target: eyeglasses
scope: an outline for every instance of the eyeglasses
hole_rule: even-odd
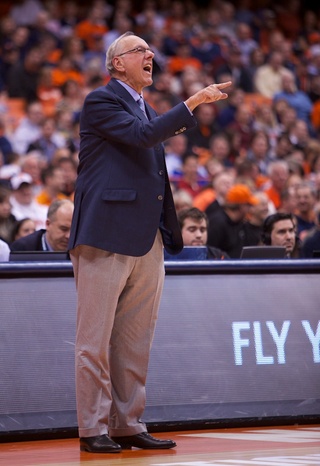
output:
[[[145,54],[146,52],[150,52],[154,54],[153,50],[149,48],[145,48],[145,47],[140,46],[124,52],[116,56],[118,56],[119,57],[126,54],[130,54],[134,53]]]

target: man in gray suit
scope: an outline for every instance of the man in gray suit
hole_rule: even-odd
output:
[[[231,83],[214,84],[198,92],[163,115],[158,116],[151,106],[141,100],[143,88],[152,84],[153,52],[144,40],[130,32],[118,38],[107,50],[106,65],[112,80],[107,85],[94,90],[86,97],[80,119],[81,140],[78,175],[74,199],[75,207],[69,244],[78,294],[78,305],[76,339],[76,389],[78,424],[81,450],[99,453],[113,453],[134,447],[146,449],[167,449],[175,446],[174,441],[156,439],[147,433],[146,425],[141,421],[146,399],[145,388],[150,349],[154,332],[164,279],[163,246],[171,253],[178,253],[183,246],[180,230],[177,220],[165,163],[163,141],[196,125],[192,112],[199,104],[228,98],[222,90]]]

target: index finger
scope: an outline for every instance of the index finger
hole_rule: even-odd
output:
[[[224,89],[226,87],[230,86],[232,83],[232,81],[229,81],[227,82],[216,84],[216,87],[220,89]]]

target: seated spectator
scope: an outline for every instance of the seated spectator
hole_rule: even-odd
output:
[[[296,110],[285,101],[280,99],[274,103],[274,111],[276,112],[276,116],[279,124],[280,134],[284,134],[288,136],[288,138],[292,127],[297,120]],[[290,140],[291,146],[292,144]]]
[[[276,143],[273,149],[273,154],[275,159],[280,160],[286,159],[286,157],[292,153],[294,147],[291,141],[287,132],[283,132],[278,135],[278,136],[276,140]]]
[[[86,50],[94,50],[94,45],[95,37],[98,35],[102,36],[106,34],[109,29],[106,22],[105,13],[105,7],[104,2],[100,3],[96,2],[92,4],[87,15],[75,26],[74,33],[78,37],[84,42]]]
[[[278,120],[277,122],[276,114],[273,107],[269,103],[263,102],[256,105],[254,117],[253,128],[256,131],[263,131],[267,134],[272,151],[273,155],[277,144],[277,140],[281,133],[281,129]]]
[[[36,21],[37,15],[41,12],[43,7],[40,1],[36,0],[32,1],[25,0],[21,0],[21,1],[14,3],[10,11],[9,15],[15,22],[18,25],[30,26]]]
[[[30,175],[32,179],[33,189],[34,194],[38,194],[42,188],[41,172],[47,165],[46,160],[45,162],[41,155],[38,151],[32,151],[27,154],[21,158],[20,162],[21,168],[21,172],[26,173]]]
[[[35,200],[33,189],[33,181],[31,175],[21,172],[21,173],[11,178],[12,194],[10,200],[12,207],[12,213],[18,221],[19,221],[27,217],[31,219],[35,224],[37,229],[44,228],[47,214],[47,206],[41,205]]]
[[[214,211],[224,205],[226,195],[228,191],[234,183],[234,174],[230,171],[225,169],[217,173],[209,186],[205,188],[195,197],[193,202],[193,206],[198,208],[203,211],[205,211],[207,215],[211,215]]]
[[[247,158],[255,162],[259,169],[259,173],[266,176],[268,171],[268,167],[271,161],[272,161],[272,157],[270,143],[268,135],[265,131],[260,130],[253,132],[251,143],[249,148],[247,152]]]
[[[293,73],[285,73],[282,77],[282,89],[273,96],[273,102],[275,102],[280,99],[280,100],[284,100],[292,107],[296,110],[297,118],[302,120],[306,122],[311,131],[311,113],[313,104],[307,93],[297,88],[295,77]]]
[[[38,138],[41,134],[41,126],[43,121],[45,117],[42,104],[38,101],[35,101],[27,105],[25,117],[21,119],[18,125],[10,136],[11,143],[14,151],[21,155],[25,155],[27,151],[29,144]]]
[[[183,21],[172,18],[167,17],[165,26],[164,35],[163,50],[165,54],[170,57],[176,54],[177,47],[181,44],[185,43],[187,40],[187,34],[185,22],[185,17]]]
[[[196,208],[191,208],[180,211],[178,215],[178,219],[181,230],[184,246],[206,246],[207,248],[207,259],[226,259],[230,257],[227,254],[219,249],[211,246],[207,246],[208,227],[208,219],[207,215],[203,212]]]
[[[38,83],[37,94],[38,100],[42,105],[44,113],[46,117],[54,117],[56,109],[56,105],[61,101],[62,97],[62,90],[53,84],[51,69],[51,67],[47,65],[42,68]]]
[[[227,43],[232,43],[232,44],[236,43],[236,23],[237,25],[236,18],[236,8],[232,1],[226,0],[222,0],[217,7],[219,10],[221,20],[217,26],[217,33],[226,40]]]
[[[228,92],[229,96],[223,104],[223,107],[219,109],[219,111],[216,117],[217,124],[223,129],[229,125],[234,124],[236,119],[236,113],[238,108],[243,105],[244,101],[245,95],[244,91],[238,88],[230,88],[232,89]]]
[[[12,230],[16,222],[16,218],[12,213],[12,208],[10,200],[11,190],[6,186],[0,184],[0,239],[1,239],[9,244],[11,239]]]
[[[61,16],[59,20],[60,22],[60,33],[61,37],[66,38],[73,36],[74,27],[79,23],[81,5],[76,2],[77,1],[71,0],[67,0],[60,5],[61,11]]]
[[[309,145],[312,138],[310,134],[309,129],[307,124],[304,120],[296,118],[288,128],[288,135],[291,142],[293,146],[293,150],[296,149],[305,150]]]
[[[1,115],[0,120],[0,150],[3,156],[4,162],[6,165],[8,162],[8,158],[13,151],[12,145],[7,135],[6,134],[6,127],[5,120]]]
[[[57,102],[56,107],[57,112],[61,112],[63,110],[68,110],[72,111],[74,115],[79,113],[82,109],[84,98],[84,92],[82,86],[76,80],[72,79],[67,79],[61,87],[62,98]]]
[[[187,137],[183,134],[179,134],[175,136],[168,139],[165,143],[165,157],[166,163],[169,179],[174,181],[176,175],[180,175],[182,170],[182,163],[183,165],[182,159],[186,152],[187,148]]]
[[[317,200],[316,195],[316,191],[310,183],[306,181],[302,183],[297,187],[295,191],[297,204],[295,213],[297,224],[297,234],[301,241],[303,240],[305,235],[315,226],[315,214],[314,210]]]
[[[234,162],[231,158],[231,144],[229,139],[224,132],[219,131],[210,138],[209,145],[209,154],[221,163],[225,167],[232,167]]]
[[[202,62],[202,64],[208,67],[219,60],[222,60],[222,54],[221,47],[218,40],[213,38],[210,28],[205,25],[199,25],[193,31],[192,37],[190,38],[190,42],[192,49],[192,55]]]
[[[188,192],[183,189],[175,189],[173,186],[173,197],[175,208],[175,209],[177,213],[181,211],[192,207],[193,206],[192,202],[193,198]]]
[[[295,188],[291,187],[288,187],[282,192],[280,202],[280,207],[276,210],[277,212],[288,213],[294,214],[296,211],[296,207],[297,205]]]
[[[74,205],[72,201],[68,200],[55,200],[49,207],[47,215],[46,228],[38,230],[31,234],[23,237],[13,242],[10,246],[10,251],[53,251],[62,252],[67,251]]]
[[[249,53],[248,60],[249,60],[246,66],[249,73],[251,77],[252,82],[253,82],[255,74],[257,70],[260,66],[264,65],[265,61],[265,55],[262,48],[258,46]]]
[[[304,170],[307,176],[311,178],[311,180],[314,175],[314,174],[320,171],[320,140],[316,139],[311,139],[307,145],[304,150],[305,157],[304,162]]]
[[[101,52],[103,51],[105,57],[105,52],[109,47],[112,43],[115,40],[127,31],[133,30],[134,26],[134,22],[133,18],[129,15],[122,12],[118,12],[116,7],[113,16],[110,20],[109,25],[110,23],[110,29],[103,35],[95,35],[94,38],[102,38],[102,43]],[[88,53],[91,55],[91,50],[85,54],[85,59]],[[92,52],[96,52],[96,48],[94,48]]]
[[[175,91],[177,87],[180,80],[176,77],[175,77],[165,69],[164,71],[155,75],[154,77],[152,86],[148,89],[150,93],[157,111],[159,114],[158,106],[158,102],[163,100],[168,102],[168,108],[172,108],[174,105],[178,104],[181,100]]]
[[[49,165],[42,170],[41,175],[41,179],[43,187],[42,189],[36,197],[37,202],[42,205],[49,206],[54,200],[59,199],[65,199],[68,197],[63,193],[65,188],[65,184],[64,175],[62,169],[53,165]]]
[[[265,219],[262,229],[262,243],[267,246],[281,246],[286,248],[286,258],[295,258],[299,257],[299,252],[298,250],[299,242],[296,237],[296,230],[295,219],[293,215],[289,213],[281,213],[277,212],[272,214]]]
[[[254,90],[253,83],[253,79],[250,73],[247,68],[244,64],[242,60],[242,55],[241,51],[238,47],[231,43],[224,52],[226,58],[226,62],[217,67],[214,76],[216,82],[220,82],[221,76],[226,74],[230,75],[234,86],[242,90],[247,93],[252,93]]]
[[[197,155],[190,153],[188,153],[183,157],[182,174],[177,180],[175,184],[178,189],[182,189],[186,191],[193,197],[194,197],[200,192],[203,187],[207,185],[207,178],[199,174],[199,170],[200,168]]]
[[[279,28],[288,39],[293,42],[297,40],[301,32],[303,24],[303,19],[301,14],[301,10],[302,2],[295,0],[289,0],[282,4],[280,1],[277,10],[277,23]]]
[[[314,211],[315,214],[314,219],[314,227],[308,231],[308,232],[304,237],[303,241],[301,242],[300,253],[300,258],[314,258],[313,251],[320,251],[320,204],[316,204]]]
[[[79,72],[81,71],[85,71],[84,58],[84,53],[86,49],[83,40],[76,36],[77,35],[72,34],[71,36],[64,38],[60,52],[59,60],[63,56],[69,57],[75,70]]]
[[[22,62],[19,61],[10,68],[7,74],[6,90],[9,98],[21,98],[30,103],[38,99],[38,89],[41,72],[42,67],[44,63],[44,57],[41,49],[38,45],[33,47],[28,49]]]
[[[237,47],[241,54],[241,60],[242,64],[246,66],[249,65],[251,53],[258,48],[258,43],[253,37],[253,33],[252,29],[248,23],[240,21],[238,21],[236,25],[236,39]]]
[[[14,241],[31,234],[35,232],[36,230],[36,225],[34,221],[30,218],[24,218],[18,221],[17,221],[13,229],[12,234],[11,243]]]
[[[257,68],[253,78],[254,82],[254,90],[257,92],[270,99],[273,99],[274,95],[282,90],[282,76],[289,73],[289,70],[284,66],[283,62],[284,58],[281,52],[276,50],[273,50],[268,57],[267,62],[263,65]]]
[[[270,162],[270,163],[267,169],[267,174],[269,178],[270,182],[265,185],[264,192],[266,193],[276,209],[280,208],[281,202],[281,197],[282,193],[285,189],[289,176],[289,167],[288,163],[284,160],[277,160]]]
[[[186,43],[181,43],[176,47],[175,54],[169,57],[167,64],[168,71],[174,75],[180,75],[185,68],[188,67],[194,68],[201,71],[202,65],[201,61],[196,58],[192,55],[192,49],[189,43],[185,42]]]
[[[20,173],[21,171],[21,160],[20,155],[14,152],[11,152],[7,157],[7,162],[6,164],[1,166],[1,162],[0,165],[0,179],[5,179],[9,180],[11,177],[16,175]],[[0,160],[1,158],[1,150],[0,152]]]
[[[74,197],[75,184],[77,179],[77,170],[78,164],[75,159],[70,156],[65,156],[58,158],[54,165],[62,170],[64,179],[64,187],[62,193],[64,195],[68,198],[73,201]]]
[[[258,204],[258,200],[246,185],[237,184],[232,186],[226,194],[225,203],[223,207],[216,210],[213,214],[209,216],[208,245],[216,247],[226,252],[232,258],[240,258],[241,253],[243,246],[249,246],[256,245],[256,243],[252,244],[247,234],[245,224],[251,206]]]
[[[194,114],[197,120],[197,126],[189,130],[186,135],[188,143],[188,151],[198,154],[201,160],[202,152],[208,153],[210,146],[210,142],[212,137],[218,132],[220,128],[216,121],[216,112],[215,107],[210,104],[203,104],[195,109]],[[204,158],[204,163],[206,160]]]
[[[27,148],[27,153],[34,151],[40,152],[44,158],[48,163],[51,162],[53,157],[56,150],[65,146],[66,142],[62,135],[58,133],[56,123],[54,118],[50,117],[45,119],[42,123],[41,128],[41,132],[38,138],[31,142]]]
[[[251,190],[256,191],[254,190],[261,189],[269,179],[267,176],[261,174],[259,170],[258,164],[253,160],[246,158],[238,158],[235,162],[235,166],[234,166],[236,174],[236,178],[235,182],[238,184],[245,184],[249,186]]]
[[[230,123],[226,128],[226,131],[230,138],[236,134],[238,138],[238,155],[246,156],[248,150],[250,146],[254,132],[253,125],[254,118],[253,117],[253,112],[251,108],[248,104],[243,104],[236,108],[235,117],[234,122]],[[235,156],[231,154],[231,158]]]
[[[0,262],[5,262],[9,261],[10,251],[10,249],[8,243],[0,239]]]
[[[69,55],[62,55],[57,65],[53,67],[51,72],[53,85],[61,88],[68,80],[73,80],[79,83],[80,85],[84,85],[84,79],[82,73],[78,70],[76,65],[73,62]]]
[[[269,199],[267,195],[263,192],[255,192],[255,198],[259,201],[256,205],[252,205],[247,216],[246,229],[247,238],[249,242],[253,245],[259,245],[261,241],[261,236],[263,223],[266,218],[270,213],[269,204]]]

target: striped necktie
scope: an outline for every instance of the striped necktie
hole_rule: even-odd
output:
[[[149,119],[146,113],[145,105],[143,97],[140,95],[139,99],[137,101],[139,106],[143,112],[146,118],[149,120]]]

